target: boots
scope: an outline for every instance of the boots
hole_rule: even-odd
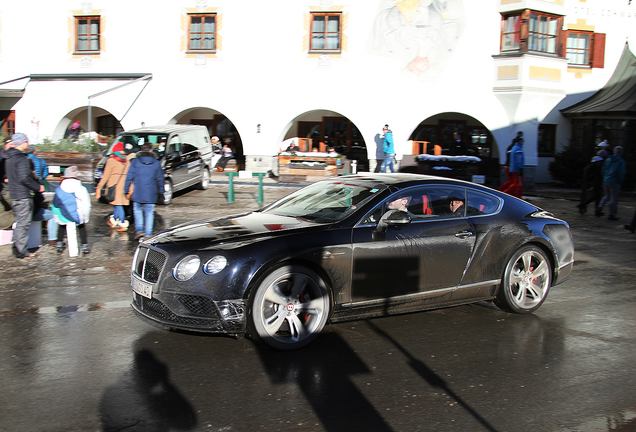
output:
[[[107,221],[108,226],[113,229],[118,227],[119,226],[119,222],[115,219],[113,215],[110,215],[109,219]]]
[[[123,222],[118,222],[118,226],[115,228],[117,232],[118,231],[123,232],[128,230],[129,224],[130,223],[126,220]]]

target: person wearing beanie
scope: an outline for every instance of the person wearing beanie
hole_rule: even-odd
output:
[[[59,186],[55,189],[55,193],[52,206],[53,215],[58,224],[57,235],[57,252],[61,253],[64,249],[64,236],[66,232],[65,225],[72,223],[76,223],[80,237],[81,251],[85,255],[91,252],[87,242],[87,234],[85,224],[89,222],[90,218],[91,204],[90,195],[79,179],[79,171],[77,166],[70,166],[64,172],[63,178]]]
[[[610,211],[609,220],[618,220],[616,214],[618,197],[622,183],[625,177],[626,171],[626,162],[622,159],[623,151],[623,146],[616,146],[613,151],[613,155],[609,157],[604,161],[602,173],[603,177],[604,196],[600,203],[596,209],[596,216],[599,217],[603,215],[602,211],[605,204],[609,201],[610,205]]]
[[[129,226],[124,210],[124,206],[128,206],[130,202],[124,191],[126,177],[129,165],[122,141],[113,146],[107,162],[105,166],[103,175],[96,188],[96,197],[98,200],[101,196],[101,191],[104,186],[108,187],[115,186],[115,199],[109,203],[114,206],[113,213],[109,218],[107,223],[110,227],[119,231],[127,231]]]
[[[79,137],[83,132],[84,134],[84,129],[80,127],[80,123],[79,121],[75,121],[66,131],[63,138],[66,139],[71,139],[75,141],[79,139]]]
[[[28,259],[32,257],[27,249],[28,239],[28,232],[33,216],[34,204],[33,193],[38,192],[44,192],[44,186],[40,185],[34,176],[28,159],[25,153],[30,145],[27,136],[22,133],[14,133],[11,138],[14,147],[5,150],[5,174],[8,182],[9,196],[13,202],[12,207],[15,219],[15,228],[13,232],[13,239],[12,252],[18,259]]]
[[[599,205],[603,195],[603,176],[602,172],[604,160],[602,153],[606,152],[603,150],[599,150],[598,154],[592,158],[591,162],[584,170],[584,182],[581,193],[581,200],[577,207],[580,214],[585,214],[587,210],[587,205],[594,202],[596,209]],[[588,189],[591,186],[593,190],[592,196],[587,196]]]

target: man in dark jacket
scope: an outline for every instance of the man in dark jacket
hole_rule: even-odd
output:
[[[8,182],[9,195],[13,203],[12,207],[16,223],[13,233],[13,243],[12,250],[14,255],[19,259],[30,258],[30,254],[27,250],[28,238],[28,230],[32,220],[34,205],[33,192],[44,192],[44,186],[40,185],[34,176],[28,159],[25,153],[29,145],[28,139],[26,135],[22,133],[17,133],[12,136],[12,142],[16,146],[5,151],[5,169]]]
[[[153,233],[154,217],[154,208],[160,194],[164,194],[164,174],[160,163],[152,151],[152,144],[142,144],[141,149],[131,161],[126,178],[124,190],[126,194],[133,202],[133,211],[135,222],[136,238],[142,240],[146,237],[150,237]],[[132,198],[129,192],[131,185],[133,185]]]

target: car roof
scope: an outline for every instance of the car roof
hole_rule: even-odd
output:
[[[191,125],[176,124],[172,125],[165,125],[149,126],[141,128],[128,130],[121,132],[121,134],[136,133],[168,133],[181,132],[190,130],[203,128],[207,130],[206,126],[200,125]]]
[[[362,181],[381,182],[389,185],[393,185],[402,188],[417,184],[428,183],[443,183],[467,186],[479,186],[467,181],[443,177],[428,175],[409,173],[361,173],[363,174],[358,174],[336,177],[341,180],[349,178],[353,181]]]

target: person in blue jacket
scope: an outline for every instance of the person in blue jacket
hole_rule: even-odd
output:
[[[622,157],[624,151],[622,146],[618,146],[614,148],[614,154],[605,160],[602,171],[603,177],[604,196],[596,210],[595,214],[598,218],[603,215],[602,211],[605,204],[610,201],[610,211],[609,220],[618,220],[616,214],[618,197],[626,172],[626,164]]]
[[[33,163],[34,172],[39,183],[45,186],[45,190],[48,191],[48,183],[46,179],[49,174],[48,166],[46,162],[42,159],[37,156],[37,149],[33,146],[29,146],[27,152],[27,156]]]
[[[391,171],[393,174],[395,171],[394,167],[395,163],[395,151],[394,147],[393,134],[387,125],[385,125],[382,132],[383,140],[384,159],[383,160],[381,170],[382,173],[386,173],[389,166]]]
[[[131,161],[126,178],[124,189],[125,194],[133,201],[133,213],[135,221],[136,239],[142,240],[153,235],[154,217],[154,207],[160,195],[164,194],[164,174],[160,163],[155,155],[152,151],[152,144],[146,143],[139,148],[141,149]]]
[[[79,179],[79,170],[77,166],[70,166],[64,170],[63,179],[55,190],[55,193],[51,207],[55,220],[59,224],[57,234],[57,252],[60,253],[64,251],[64,243],[63,241],[66,230],[65,224],[73,223],[77,224],[77,228],[80,236],[81,246],[81,251],[85,255],[91,252],[87,240],[87,234],[85,224],[89,222],[91,209],[91,200],[88,192]]]

